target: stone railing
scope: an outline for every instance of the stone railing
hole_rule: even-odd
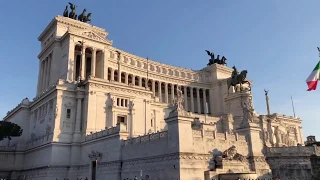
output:
[[[135,138],[127,139],[129,140],[124,140],[124,141],[123,145],[127,145],[141,143],[153,141],[159,140],[167,137],[168,132],[166,131],[161,131],[163,132],[158,132],[150,134],[145,135],[143,136],[139,136]]]
[[[31,138],[27,141],[26,146],[28,149],[36,147],[52,141],[53,137],[53,132],[49,132],[51,133],[46,133],[40,136],[35,137]]]
[[[125,130],[123,126],[125,126],[125,125],[121,123],[119,124],[118,125],[113,127],[107,128],[104,130],[103,130],[93,133],[90,134],[85,137],[85,141],[89,141],[104,137],[120,133],[121,132],[125,132]]]
[[[290,147],[273,147],[267,148],[267,155],[268,157],[285,156],[309,156],[317,153],[317,151],[319,152],[318,148],[313,146],[294,146]]]
[[[217,133],[216,131],[198,130],[192,130],[192,133],[193,137],[209,138],[225,140],[233,140],[237,141],[239,140],[244,141],[246,140],[245,136],[240,135],[237,133],[227,133],[229,132],[221,133]]]

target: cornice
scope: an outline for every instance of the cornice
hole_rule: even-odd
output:
[[[59,23],[74,27],[81,29],[89,29],[94,31],[101,35],[105,38],[108,34],[105,30],[105,29],[97,27],[87,23],[82,22],[69,18],[61,16],[57,16],[53,18],[53,19],[45,29],[40,35],[38,38],[39,41],[41,41],[43,37],[47,34],[48,30]]]
[[[162,63],[152,60],[149,59],[148,62],[149,65],[155,65],[171,69],[175,69],[181,71],[190,73],[194,74],[198,72],[197,70],[193,70],[185,68],[178,67]],[[117,51],[121,52],[121,54],[142,62],[147,63],[147,59],[130,53],[124,51],[120,49],[113,46],[113,47],[108,48],[114,52]]]

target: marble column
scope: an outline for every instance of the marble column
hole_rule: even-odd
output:
[[[85,53],[86,47],[83,46],[81,54],[81,67],[80,71],[81,71],[80,75],[80,79],[82,80],[85,79],[85,66],[86,58],[85,60],[86,55],[85,57],[86,51]]]
[[[207,114],[208,112],[207,111],[208,109],[209,112],[209,108],[207,109],[206,105],[207,104],[206,95],[206,89],[202,89],[203,91],[203,103],[204,113]]]
[[[168,103],[168,85],[169,84],[165,83],[165,103]]]
[[[132,76],[132,84],[135,85],[135,77],[137,76],[133,75]]]
[[[82,106],[82,101],[83,95],[79,92],[77,92],[77,104],[76,109],[77,107],[76,114],[75,130],[76,133],[80,133],[81,122]]]
[[[46,87],[46,83],[47,69],[47,57],[44,61],[44,68],[42,69],[44,69],[43,73],[42,86],[42,91],[45,91]]]
[[[155,80],[152,80],[152,88],[153,96],[156,96],[155,91]]]
[[[158,92],[159,102],[162,102],[162,95],[161,82],[158,82]]]
[[[121,82],[121,56],[120,59],[118,61],[118,82]]]
[[[129,74],[127,73],[125,73],[125,84],[130,84],[128,82],[128,78]]]
[[[190,87],[190,94],[191,98],[190,96],[191,106],[191,112],[195,113],[193,112],[195,112],[194,109],[194,100],[193,91],[193,87]]]
[[[196,88],[197,100],[197,110],[198,114],[201,114],[201,110],[200,97],[200,91],[199,93],[200,89],[201,88]]]
[[[139,87],[142,87],[142,77],[139,77]]]
[[[47,88],[50,84],[50,80],[51,68],[52,58],[52,54],[50,54],[48,60],[48,67],[47,71],[48,69],[47,74]]]
[[[43,70],[43,63],[41,60],[39,63],[39,67],[38,82],[38,89],[37,87],[38,91],[38,95],[39,94],[43,91],[41,89],[41,85],[43,74],[42,76]]]
[[[110,78],[111,81],[114,81],[114,69],[111,69],[111,73]]]
[[[184,86],[184,107],[185,111],[188,111],[188,103],[187,92],[187,88],[188,87]]]
[[[174,84],[171,84],[171,102],[169,102],[173,104],[174,98]]]
[[[95,77],[96,75],[96,51],[97,53],[96,48],[94,48],[92,52],[91,68],[91,76]]]

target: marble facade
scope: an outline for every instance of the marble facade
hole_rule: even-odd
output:
[[[23,135],[10,141],[4,140],[0,143],[0,163],[0,176],[9,176],[13,179],[52,180],[86,178],[93,180],[112,179],[117,180],[148,175],[151,179],[180,180],[190,180],[231,179],[235,177],[252,178],[270,178],[274,176],[289,177],[291,175],[278,173],[279,163],[288,166],[293,163],[286,161],[288,148],[302,153],[306,156],[297,156],[295,164],[300,164],[301,173],[295,175],[308,178],[304,173],[310,170],[310,162],[304,161],[308,154],[314,152],[308,147],[304,147],[301,120],[296,118],[278,114],[268,115],[260,115],[255,112],[251,92],[247,91],[236,92],[231,88],[228,92],[227,79],[231,77],[232,69],[226,66],[214,64],[197,71],[172,66],[145,59],[111,46],[113,41],[107,39],[108,34],[104,29],[58,15],[48,25],[38,39],[41,43],[41,51],[39,55],[39,73],[36,97],[32,101],[26,98],[15,108],[7,113],[3,120],[19,124],[24,130]]]

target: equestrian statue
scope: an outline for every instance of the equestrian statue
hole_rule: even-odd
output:
[[[67,5],[63,13],[64,18],[65,17],[69,17],[69,18],[77,20],[77,17],[78,17],[78,20],[82,22],[91,22],[91,17],[92,13],[88,13],[88,15],[86,15],[86,9],[83,10],[82,14],[78,15],[80,16],[77,16],[76,11],[77,6],[74,4],[69,2],[70,10],[71,8],[70,14],[68,11],[68,7]]]
[[[242,85],[247,83],[248,85],[249,83],[249,91],[251,91],[251,86],[250,82],[246,79],[247,71],[248,70],[244,70],[239,73],[235,66],[232,66],[233,70],[231,78],[230,77],[227,81],[228,91],[229,94],[229,89],[231,86],[236,87],[238,85],[240,85],[240,90],[238,91],[242,91],[243,90]],[[236,93],[237,92],[237,88],[235,88]]]
[[[216,63],[217,64],[223,65],[227,65],[226,61],[228,60],[226,59],[224,55],[220,60],[220,56],[219,54],[215,60],[214,53],[211,52],[207,50],[205,50],[210,57],[209,61],[210,62],[206,65],[209,66]]]

